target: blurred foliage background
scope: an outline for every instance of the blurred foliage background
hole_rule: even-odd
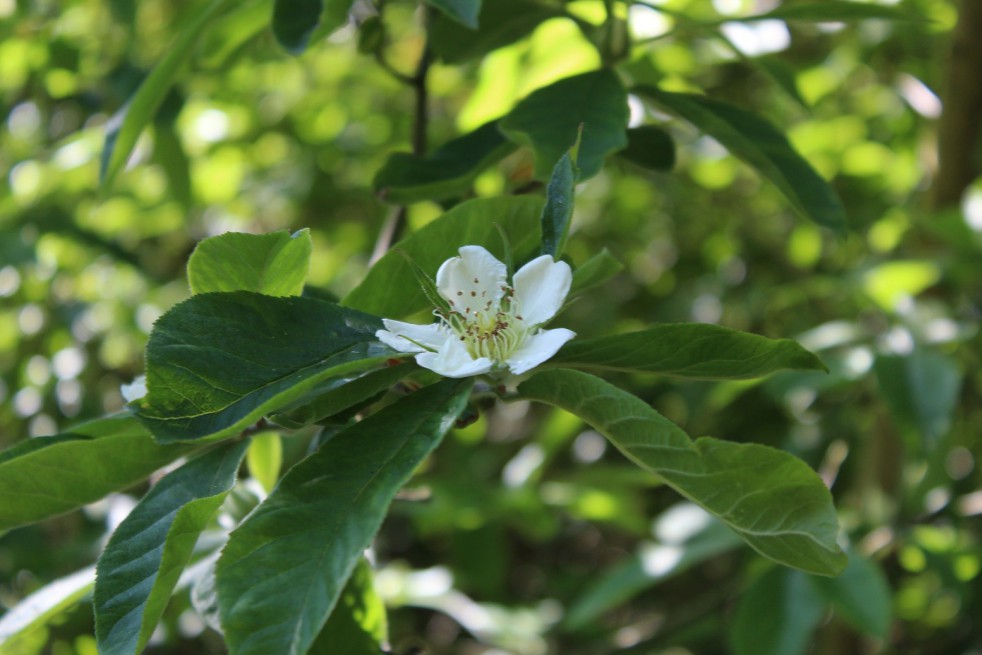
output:
[[[691,527],[691,513],[571,416],[519,404],[486,408],[477,424],[453,433],[395,508],[377,542],[378,588],[389,604],[392,641],[399,651],[424,643],[428,653],[699,653],[747,652],[741,634],[777,614],[803,653],[982,654],[979,435],[982,182],[938,196],[938,135],[943,106],[959,102],[960,88],[947,89],[947,60],[959,9],[953,0],[899,0],[915,20],[838,23],[724,21],[780,5],[748,0],[666,0],[628,10],[635,45],[617,69],[626,80],[674,90],[700,90],[768,117],[840,193],[851,224],[842,238],[795,217],[781,194],[709,137],[631,101],[632,124],[662,124],[676,142],[675,168],[654,173],[617,156],[579,189],[568,257],[577,265],[605,246],[626,266],[623,273],[570,306],[562,324],[587,337],[664,322],[703,321],[777,337],[794,336],[825,359],[831,374],[788,373],[751,383],[681,383],[645,375],[617,379],[691,434],[762,442],[789,450],[815,467],[832,487],[847,540],[873,566],[856,596],[889,608],[892,618],[885,640],[864,635],[862,608],[801,619],[805,594],[777,594],[789,580],[724,535],[709,534],[698,548],[676,536]],[[119,387],[142,372],[142,349],[156,317],[189,294],[183,270],[196,241],[221,232],[311,228],[316,247],[310,283],[338,297],[360,280],[393,207],[372,192],[372,179],[392,152],[412,149],[414,92],[400,76],[412,76],[426,42],[423,9],[405,0],[359,4],[350,23],[296,57],[283,51],[268,30],[270,2],[243,2],[216,19],[195,48],[189,64],[110,189],[100,192],[99,168],[107,124],[204,3],[190,0],[0,0],[0,448],[123,407]],[[588,25],[603,19],[603,1],[544,2],[558,17],[541,16],[524,37],[488,52],[442,53],[428,70],[428,144],[433,147],[501,115],[534,89],[601,65],[601,56],[566,12]],[[91,564],[139,489],[66,516],[7,534],[0,541],[0,606],[9,607],[44,584]],[[148,653],[222,653],[221,641],[190,611],[187,599],[174,602]],[[36,640],[33,653],[93,655],[91,609],[82,602]],[[476,196],[534,191],[531,153],[522,149],[480,174],[473,185]],[[421,227],[452,203],[419,202],[407,206],[407,230]],[[287,464],[304,456],[307,434],[285,440]],[[510,0],[519,16],[528,3]]]

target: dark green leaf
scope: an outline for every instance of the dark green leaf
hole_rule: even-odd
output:
[[[947,356],[922,349],[916,349],[908,355],[881,355],[876,358],[874,369],[883,397],[908,437],[908,443],[914,451],[931,452],[949,431],[962,383],[962,375],[957,365]]]
[[[805,463],[787,453],[757,444],[735,443],[704,437],[693,442],[683,431],[639,399],[591,375],[563,369],[542,371],[518,386],[519,397],[549,403],[577,415],[607,437],[626,457],[723,521],[758,552],[785,565],[821,575],[836,575],[845,565],[846,559],[836,543],[838,527],[831,496],[821,479]]]
[[[90,593],[95,581],[95,567],[90,567],[58,579],[40,588],[6,611],[0,620],[0,652],[16,655],[22,652],[40,652],[41,648],[30,650],[25,644],[34,642],[36,632],[80,601]]]
[[[272,296],[287,296],[300,295],[303,291],[312,249],[312,242],[308,228],[290,235],[287,231],[262,234],[228,233],[205,239],[198,244],[189,260],[187,270],[190,289],[194,293],[233,291],[250,291]]]
[[[131,415],[103,420],[79,427],[78,431],[54,436],[32,438],[0,453],[0,531],[38,521],[70,511],[139,482],[161,467],[187,452],[187,446],[162,446],[156,443],[148,432]]]
[[[458,63],[482,56],[495,49],[512,43],[528,35],[540,24],[548,19],[563,16],[563,10],[532,0],[489,0],[481,3],[481,10],[477,19],[480,29],[471,29],[440,12],[432,17],[430,30],[430,44],[435,54],[448,63]]]
[[[397,244],[396,248],[410,257],[425,271],[435,275],[440,265],[446,260],[458,254],[459,247],[466,245],[482,245],[501,259],[501,239],[496,224],[506,232],[516,257],[521,258],[530,255],[540,242],[539,216],[541,209],[541,199],[529,196],[477,199],[462,203]],[[388,318],[398,318],[431,307],[424,293],[417,285],[410,266],[399,252],[390,251],[375,264],[360,285],[353,290],[342,300],[342,304]]]
[[[627,133],[628,146],[616,154],[643,168],[659,171],[670,171],[675,164],[675,150],[674,143],[668,133],[660,127],[652,125],[647,125],[629,129]]]
[[[572,216],[574,204],[574,196],[577,174],[569,152],[562,155],[554,168],[546,190],[546,200],[541,217],[542,242],[541,253],[549,255],[558,260],[562,253]]]
[[[136,92],[107,124],[106,138],[101,160],[100,177],[102,188],[108,189],[116,176],[126,163],[144,127],[148,124],[170,90],[200,35],[215,14],[229,0],[213,0],[201,9],[197,16],[186,26]]]
[[[808,652],[813,632],[825,614],[825,603],[810,584],[808,577],[799,572],[773,568],[756,580],[741,598],[732,627],[731,637],[734,655],[803,655]]]
[[[798,89],[795,70],[778,57],[774,55],[755,57],[748,61],[757,66],[778,84],[783,91],[800,105],[807,109],[808,104]]]
[[[391,356],[391,352],[376,342],[374,334],[382,325],[378,319],[334,304],[303,297],[278,298],[247,292],[200,294],[176,306],[156,322],[147,347],[147,372],[148,394],[142,401],[138,416],[161,442],[220,438],[241,432],[265,415],[292,403],[324,380],[372,367]]]
[[[273,6],[273,0],[246,0],[216,22],[203,34],[197,51],[196,62],[204,68],[211,69],[221,68],[248,42],[270,25],[270,18]]]
[[[500,123],[500,128],[510,140],[532,147],[535,152],[535,176],[539,179],[547,179],[556,163],[574,145],[582,125],[582,139],[577,158],[577,165],[581,180],[589,179],[599,172],[607,155],[622,149],[627,145],[626,131],[629,114],[626,93],[616,73],[609,69],[603,69],[560,80],[534,92],[520,102]]]
[[[799,215],[831,229],[841,231],[845,229],[847,220],[844,208],[832,187],[793,148],[784,135],[769,122],[760,116],[732,105],[698,95],[666,92],[648,86],[635,89],[636,93],[652,100],[662,108],[677,115],[720,142],[734,155],[754,168],[778,187]]]
[[[163,169],[167,179],[170,194],[186,209],[190,207],[192,200],[190,173],[190,162],[176,131],[174,123],[157,120],[154,127],[154,146],[153,155],[154,159]]]
[[[274,35],[283,48],[292,54],[300,54],[305,50],[309,43],[332,33],[346,23],[354,0],[275,0],[273,11],[272,28]]]
[[[498,130],[498,121],[491,121],[472,132],[447,142],[424,157],[398,152],[391,154],[385,164],[374,177],[373,186],[388,202],[402,204],[424,200],[442,200],[463,195],[469,190],[474,179],[484,168],[501,159],[516,148]]]
[[[479,26],[478,19],[482,4],[482,0],[426,0],[427,4],[440,10],[447,16],[459,23],[473,30],[477,30]]]
[[[811,579],[819,594],[827,601],[831,603],[835,611],[861,632],[885,640],[888,636],[891,619],[891,591],[884,573],[876,563],[855,551],[850,551],[848,565],[841,575],[835,578],[822,578],[816,577]]]
[[[307,655],[379,655],[383,652],[380,646],[387,637],[387,625],[385,605],[373,587],[373,575],[370,563],[363,557],[358,561],[327,622],[310,649]]]
[[[623,265],[604,247],[600,252],[591,257],[574,271],[570,292],[571,295],[582,292],[606,281],[623,270]]]
[[[790,339],[776,340],[711,324],[683,323],[662,325],[632,333],[571,341],[550,361],[549,365],[589,369],[655,373],[687,378],[706,379],[742,379],[758,377],[783,369],[827,370],[818,357]]]
[[[232,487],[248,441],[221,447],[191,461],[164,477],[152,488],[115,531],[98,562],[94,599],[97,643],[101,655],[135,655],[141,652],[152,634],[199,536]]]
[[[819,2],[805,2],[782,5],[766,13],[742,19],[747,20],[781,19],[814,22],[846,22],[867,19],[909,20],[919,20],[919,18],[903,8],[867,2],[855,2],[835,0],[823,0]]]
[[[232,534],[217,567],[218,591],[223,625],[231,655],[268,655],[272,653],[304,653],[311,646],[342,592],[343,586],[382,522],[391,499],[448,430],[467,403],[471,381],[447,380],[419,391],[344,430],[287,473],[267,500]]]
[[[369,372],[357,377],[346,377],[330,380],[311,391],[308,396],[296,402],[294,406],[287,407],[271,416],[272,420],[286,427],[297,428],[314,423],[318,423],[353,408],[387,390],[400,380],[413,372],[414,366],[396,365]]]

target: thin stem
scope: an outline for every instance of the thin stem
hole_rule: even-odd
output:
[[[412,77],[406,78],[414,93],[414,109],[411,136],[412,153],[420,158],[426,154],[428,145],[429,101],[427,85],[427,76],[432,63],[432,54],[430,50],[427,37],[415,72]],[[406,225],[407,211],[406,206],[399,206],[390,213],[378,236],[370,261],[374,263],[388,252],[392,245],[397,242]],[[428,11],[424,6],[424,29],[428,31]]]

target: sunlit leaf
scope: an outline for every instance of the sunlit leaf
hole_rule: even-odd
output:
[[[379,319],[330,303],[303,297],[278,298],[247,292],[199,294],[173,308],[156,322],[147,347],[147,396],[142,400],[138,416],[160,442],[221,438],[240,432],[266,414],[289,405],[326,379],[373,367],[391,356],[391,352],[377,343],[374,334],[381,326]]]
[[[0,530],[35,522],[70,511],[97,500],[112,492],[127,488],[188,451],[186,446],[163,446],[155,442],[148,431],[130,415],[91,424],[91,431],[82,425],[78,432],[30,439],[0,453]]]
[[[500,123],[501,130],[513,141],[531,147],[535,152],[535,178],[544,180],[548,179],[555,165],[577,140],[578,131],[582,128],[582,138],[576,160],[583,181],[599,173],[606,156],[627,146],[626,132],[629,115],[626,92],[616,73],[608,68],[566,78],[535,91],[519,103]]]
[[[528,196],[474,199],[458,205],[417,232],[398,243],[395,248],[413,259],[423,270],[434,276],[444,260],[457,255],[459,247],[466,245],[482,245],[500,259],[502,252],[501,238],[496,225],[505,231],[516,257],[530,256],[540,241],[539,217],[542,205],[539,198]],[[373,266],[361,284],[350,292],[342,301],[343,305],[388,318],[398,318],[432,307],[417,283],[410,266],[400,252],[390,251]]]
[[[519,397],[549,403],[577,415],[610,440],[628,458],[724,522],[758,552],[785,565],[821,575],[837,575],[847,560],[837,545],[838,524],[830,493],[820,478],[805,463],[787,453],[758,444],[728,442],[704,436],[693,442],[683,431],[639,399],[590,374],[556,368],[537,373],[517,387]]]
[[[22,652],[22,646],[26,650],[25,642],[33,643],[33,633],[41,628],[83,599],[91,592],[95,579],[95,567],[90,567],[55,580],[37,590],[6,611],[0,620],[0,652],[15,654]]]
[[[800,572],[776,568],[769,570],[756,580],[741,598],[731,629],[731,641],[735,655],[803,655],[809,651],[813,632],[824,616],[826,604],[811,585],[808,577]]]
[[[226,233],[200,241],[189,259],[187,269],[189,284],[193,293],[233,291],[250,291],[272,296],[300,295],[303,291],[312,251],[312,242],[308,228],[292,234],[282,231],[264,234]]]
[[[498,128],[498,121],[491,121],[474,131],[451,140],[423,157],[397,152],[391,154],[383,167],[377,172],[372,186],[388,201],[394,203],[405,203],[423,200],[441,200],[463,195],[469,190],[475,178],[483,169],[502,158],[515,149],[515,145],[505,139]]]
[[[108,189],[117,175],[125,165],[142,131],[151,120],[173,85],[182,67],[190,55],[196,42],[213,17],[229,0],[214,0],[202,8],[178,36],[136,92],[107,124],[107,130],[100,168],[100,180],[103,189]]]
[[[250,476],[256,479],[267,493],[271,492],[278,480],[282,462],[282,441],[279,433],[272,431],[266,431],[254,435],[251,439],[251,443],[247,452],[247,464]]]
[[[154,630],[200,534],[231,488],[248,442],[241,442],[221,447],[193,460],[164,477],[146,495],[114,532],[98,563],[94,599],[97,641],[101,655],[136,655],[142,651]]]
[[[647,86],[635,88],[633,92],[654,102],[660,107],[682,118],[718,141],[734,155],[753,167],[762,175],[776,185],[799,215],[828,228],[841,231],[845,229],[847,221],[845,211],[835,191],[791,145],[783,133],[761,116],[729,104],[698,95],[668,92]]]
[[[471,381],[447,380],[419,391],[335,435],[315,453],[290,470],[270,496],[231,536],[217,567],[218,591],[223,625],[231,655],[267,655],[271,653],[306,652],[325,623],[351,573],[382,522],[393,496],[449,429],[465,406],[470,391]]]
[[[356,565],[329,618],[308,652],[308,655],[335,655],[339,653],[346,655],[379,655],[382,651],[380,646],[387,637],[387,620],[384,602],[375,590],[373,583],[373,574],[371,565],[365,558],[361,558]]]
[[[196,55],[196,62],[205,68],[216,69],[223,66],[248,42],[269,26],[274,0],[246,0],[214,23],[202,36]]]
[[[698,323],[662,324],[645,330],[618,335],[575,340],[567,344],[547,365],[602,370],[655,373],[680,377],[703,379],[743,379],[763,376],[781,369],[802,369],[827,370],[820,359],[791,339],[776,340],[715,325]]]

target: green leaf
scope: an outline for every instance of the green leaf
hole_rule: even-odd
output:
[[[539,216],[541,209],[541,199],[529,196],[477,199],[462,203],[397,244],[396,248],[410,257],[425,271],[434,275],[445,260],[457,255],[458,248],[465,245],[482,245],[501,259],[501,236],[495,226],[500,226],[508,236],[516,257],[521,258],[531,254],[540,242]],[[341,300],[343,305],[388,318],[399,318],[431,307],[424,293],[417,285],[411,267],[399,252],[390,251],[373,266],[362,283]]]
[[[247,454],[247,465],[250,475],[260,483],[267,494],[271,492],[278,480],[282,464],[282,441],[279,433],[271,430],[253,435]]]
[[[267,655],[271,653],[304,653],[311,646],[341,594],[345,583],[381,524],[393,496],[454,423],[469,398],[471,381],[447,380],[421,390],[337,434],[316,452],[291,469],[264,503],[231,536],[216,569],[222,621],[231,655]]]
[[[380,646],[387,639],[387,624],[385,604],[374,589],[372,567],[363,556],[358,561],[327,622],[308,652],[308,655],[379,655],[383,652]]]
[[[862,633],[869,634],[883,640],[888,638],[891,620],[891,591],[883,571],[876,563],[855,551],[850,551],[848,565],[841,575],[835,578],[825,578],[813,577],[811,581],[820,595],[827,601],[831,603],[835,611]]]
[[[0,531],[46,519],[75,509],[139,482],[161,467],[187,452],[187,446],[160,446],[132,416],[125,415],[77,427],[77,431],[54,436],[32,438],[0,453]]]
[[[847,220],[844,208],[834,190],[791,145],[783,134],[764,118],[735,106],[698,95],[666,92],[649,86],[635,88],[634,92],[651,100],[667,111],[677,115],[720,142],[734,155],[753,167],[762,175],[776,185],[799,215],[828,228],[840,231],[845,229]]]
[[[201,532],[225,498],[235,481],[236,472],[249,442],[241,441],[214,450],[189,462],[166,476],[155,485],[116,529],[98,562],[94,599],[97,643],[101,655],[135,655],[142,652],[162,615],[171,594]]]
[[[438,13],[433,16],[430,27],[430,45],[437,56],[447,63],[459,63],[482,56],[493,50],[517,41],[529,34],[540,24],[548,19],[566,15],[562,10],[534,0],[489,0],[482,3],[477,19],[480,29],[471,29],[443,13]]]
[[[903,8],[866,2],[855,2],[835,0],[823,0],[819,2],[803,2],[794,4],[782,5],[768,12],[738,20],[755,20],[776,19],[815,22],[845,22],[868,19],[909,20],[918,20],[919,18]]]
[[[23,599],[14,606],[6,611],[0,620],[0,652],[15,654],[27,649],[26,642],[32,642],[36,632],[87,596],[91,592],[95,579],[95,567],[88,567],[47,584]]]
[[[213,0],[201,9],[174,41],[163,57],[129,100],[107,124],[107,132],[100,167],[100,179],[103,190],[108,189],[119,172],[125,165],[143,129],[151,120],[176,80],[177,76],[193,49],[194,45],[211,19],[228,0]]]
[[[354,408],[384,392],[400,380],[413,372],[415,367],[407,365],[396,365],[369,372],[356,377],[343,377],[330,380],[314,389],[304,398],[276,413],[272,414],[271,419],[281,425],[295,429],[314,423],[318,423]]]
[[[275,0],[273,11],[272,28],[275,37],[282,47],[292,54],[300,54],[305,50],[309,43],[332,33],[346,23],[354,0]]]
[[[623,270],[623,265],[609,252],[607,248],[603,248],[600,252],[591,257],[574,271],[570,292],[571,295],[585,291],[606,281]]]
[[[148,395],[140,401],[138,416],[160,442],[215,439],[233,435],[254,424],[258,419],[297,400],[322,381],[371,367],[392,356],[390,351],[377,343],[374,333],[383,326],[377,318],[307,297],[278,298],[242,291],[237,292],[200,294],[174,307],[157,321],[146,348]]]
[[[478,20],[482,4],[482,0],[426,0],[427,4],[438,9],[450,18],[472,30],[477,30],[479,26]]]
[[[731,637],[734,655],[803,655],[808,652],[813,632],[825,615],[825,603],[809,583],[808,577],[799,572],[773,568],[758,578],[742,596],[733,622]]]
[[[684,323],[661,325],[637,332],[571,341],[547,365],[605,371],[647,372],[694,379],[743,379],[759,377],[784,369],[828,370],[818,357],[789,338],[776,340],[711,324]]]
[[[205,239],[198,244],[188,261],[188,278],[191,291],[196,294],[211,292],[250,291],[272,296],[298,296],[303,292],[312,250],[312,242],[308,228],[292,234],[284,231],[262,234],[228,233]]]
[[[443,200],[463,195],[469,190],[474,180],[481,171],[514,150],[515,146],[504,137],[498,128],[498,121],[492,121],[473,131],[452,140],[423,157],[397,152],[391,154],[385,164],[377,173],[373,181],[373,187],[386,201],[397,204],[403,204],[425,200]]]
[[[707,515],[700,509],[687,502],[672,507],[658,522],[659,526],[676,517],[690,528],[684,539],[665,543],[644,542],[639,553],[595,578],[581,595],[574,600],[564,618],[563,627],[574,632],[587,626],[604,614],[650,588],[724,552],[731,550],[741,543],[735,533]]]
[[[591,375],[571,370],[547,370],[534,375],[518,387],[519,397],[549,403],[577,415],[607,437],[632,462],[661,478],[664,482],[724,522],[761,554],[788,566],[821,575],[836,575],[845,565],[846,559],[836,543],[838,524],[830,493],[820,478],[805,463],[787,453],[757,444],[734,443],[703,437],[693,442],[683,431],[639,399]]]
[[[874,362],[874,371],[882,394],[895,418],[903,429],[909,445],[916,452],[931,452],[951,429],[952,419],[962,385],[962,375],[957,365],[948,356],[918,348],[906,355],[879,355]]]
[[[569,152],[565,152],[555,165],[546,190],[546,200],[541,217],[542,241],[541,254],[551,255],[555,259],[560,259],[573,214],[575,186],[577,179],[577,173]]]
[[[627,145],[626,129],[629,116],[626,91],[616,73],[608,68],[566,78],[535,91],[519,103],[500,123],[501,131],[513,141],[531,147],[535,152],[535,176],[539,179],[546,179],[563,154],[576,142],[578,133],[582,126],[582,138],[577,159],[581,180],[589,179],[599,172],[607,155],[622,149]]]
[[[652,125],[646,125],[629,129],[627,133],[628,146],[616,154],[643,168],[659,171],[668,171],[672,169],[675,163],[675,147],[670,135],[662,128]]]
[[[246,0],[213,24],[211,28],[203,34],[196,55],[196,61],[201,67],[212,70],[221,68],[247,43],[270,25],[270,18],[273,6],[273,0]]]

